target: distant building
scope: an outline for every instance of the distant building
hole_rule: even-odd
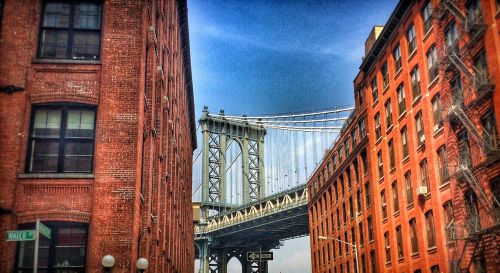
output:
[[[39,272],[102,272],[101,259],[106,255],[113,255],[116,261],[112,272],[135,272],[137,258],[144,257],[150,262],[147,272],[193,272],[194,255],[191,192],[192,152],[196,145],[186,1],[56,1],[52,0],[32,1],[0,0],[0,235],[0,272],[33,272],[33,242],[5,242],[5,235],[8,230],[33,229],[38,218],[52,230],[52,239],[41,239]]]
[[[351,119],[347,121],[337,141],[308,183],[311,196],[309,208],[312,260],[313,272],[356,272],[356,262],[352,248],[331,238],[357,244],[359,269],[362,273],[373,272],[494,272],[497,268],[500,221],[499,205],[500,195],[500,155],[498,132],[500,115],[499,70],[498,16],[500,8],[499,1],[411,1],[401,0],[363,59],[360,71],[354,82],[355,109]],[[353,131],[361,132],[359,120],[365,120],[366,140],[360,139],[356,145],[352,144]],[[365,45],[372,43],[373,31]]]

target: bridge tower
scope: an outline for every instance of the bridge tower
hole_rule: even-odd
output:
[[[242,154],[242,172],[243,204],[255,201],[265,196],[264,161],[264,137],[266,132],[264,128],[260,126],[251,125],[245,122],[230,121],[225,119],[223,109],[219,116],[209,116],[208,108],[204,106],[203,114],[199,121],[202,129],[202,207],[206,208],[210,207],[219,210],[230,206],[226,199],[226,157],[227,145],[230,140],[235,140],[241,148]]]
[[[242,169],[242,179],[241,183],[242,193],[242,203],[246,204],[257,201],[265,196],[264,146],[264,139],[266,132],[265,127],[241,121],[228,120],[224,118],[224,113],[222,109],[219,115],[209,115],[208,109],[205,105],[199,122],[202,132],[202,199],[201,207],[202,219],[207,219],[210,213],[220,213],[236,205],[228,202],[226,187],[226,172],[229,166],[226,166],[228,144],[233,140],[241,147]],[[232,257],[237,257],[241,264],[243,272],[257,272],[254,265],[246,262],[246,249],[222,249],[215,251],[210,248],[210,238],[198,241],[196,247],[202,260],[200,272],[205,273],[226,273],[227,264]],[[267,269],[267,263],[263,262],[263,267]]]

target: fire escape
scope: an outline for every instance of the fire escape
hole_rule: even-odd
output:
[[[478,177],[479,173],[484,174],[484,163],[500,160],[500,150],[497,132],[494,128],[485,128],[476,124],[472,120],[471,110],[485,100],[491,97],[494,87],[489,74],[485,58],[483,62],[472,61],[471,52],[473,48],[477,48],[481,44],[486,28],[480,8],[475,6],[466,8],[465,12],[450,0],[442,0],[433,13],[433,17],[441,22],[449,22],[448,18],[452,17],[466,38],[463,45],[459,46],[459,37],[456,25],[448,24],[445,34],[445,43],[441,43],[440,60],[447,73],[449,72],[457,77],[450,81],[451,95],[444,108],[445,114],[454,131],[459,126],[461,133],[465,132],[466,136],[471,136],[478,145],[481,151],[486,157],[473,157],[468,146],[459,142],[457,165],[454,170],[450,170],[450,174],[458,180],[453,198],[463,193],[460,188],[467,188],[471,193],[469,199],[464,194],[465,204],[465,219],[459,225],[454,219],[446,228],[449,242],[452,247],[450,269],[452,273],[466,273],[471,266],[478,250],[483,236],[489,234],[500,227],[500,204],[493,194],[491,198],[486,195],[484,187]],[[483,209],[479,214],[476,201],[480,204]],[[456,28],[450,30],[449,25]],[[481,273],[486,271],[476,269]]]

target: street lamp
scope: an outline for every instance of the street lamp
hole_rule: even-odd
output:
[[[111,255],[105,255],[102,259],[102,265],[104,269],[105,272],[110,272],[112,267],[115,265],[115,258]]]
[[[350,246],[354,248],[356,261],[356,269],[358,273],[360,272],[359,269],[359,263],[358,259],[357,248],[355,244],[352,244],[348,242],[337,239],[332,237],[322,236],[318,236],[318,239],[323,240],[327,240],[329,239],[337,241],[345,244]]]
[[[136,264],[137,268],[141,273],[145,271],[147,268],[149,264],[148,260],[144,258],[139,258],[141,259],[138,259]]]

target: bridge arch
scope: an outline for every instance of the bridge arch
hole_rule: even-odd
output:
[[[226,203],[231,206],[237,205],[241,205],[243,202],[243,187],[242,183],[244,174],[243,173],[243,161],[242,157],[243,149],[242,143],[240,139],[234,137],[230,137],[227,144],[225,161],[226,165],[225,175]]]

